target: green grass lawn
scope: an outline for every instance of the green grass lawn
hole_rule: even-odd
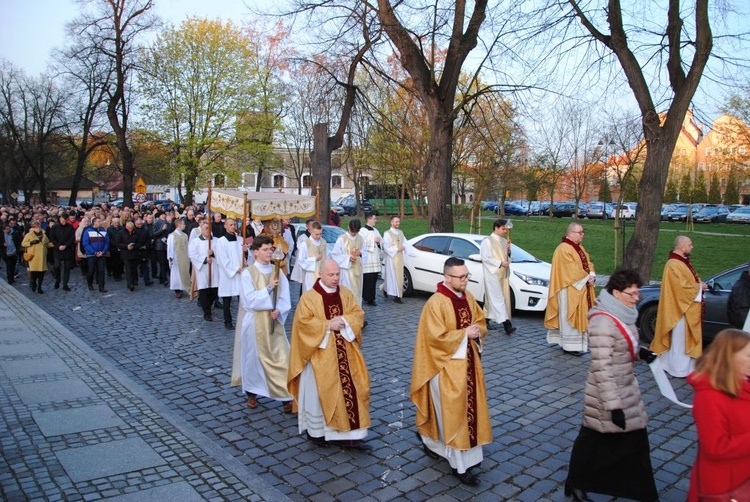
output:
[[[714,224],[695,224],[695,231],[686,231],[686,223],[672,223],[662,222],[651,280],[660,280],[664,264],[673,245],[674,238],[678,235],[687,235],[692,239],[694,246],[692,261],[699,274],[704,279],[718,272],[750,260],[750,225]],[[571,218],[554,218],[551,223],[546,217],[510,217],[514,224],[511,237],[513,242],[540,259],[549,262],[556,247],[565,233]],[[584,246],[589,253],[598,273],[609,274],[615,270],[614,255],[614,220],[580,220],[586,232]],[[429,228],[425,219],[406,216],[401,223],[401,228],[408,239],[427,232]],[[487,235],[491,232],[494,215],[488,212],[482,222],[481,233]],[[469,232],[469,222],[464,220],[455,220],[455,232]],[[381,216],[376,226],[382,232],[390,228],[388,217]],[[626,222],[626,243],[633,231],[633,222]],[[349,218],[342,223],[344,229]]]

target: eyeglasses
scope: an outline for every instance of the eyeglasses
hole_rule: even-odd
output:
[[[471,273],[469,273],[464,275],[458,276],[450,274],[445,274],[448,276],[463,281],[463,280],[467,280],[471,278]]]
[[[581,230],[582,231],[574,231],[570,233],[586,234],[585,233],[585,231]]]
[[[640,291],[638,290],[632,292],[624,291],[624,290],[620,292],[624,294],[625,294],[632,298],[639,298],[640,294]]]

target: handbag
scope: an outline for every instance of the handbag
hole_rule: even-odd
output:
[[[23,253],[23,257],[24,261],[29,262],[33,260],[34,256],[33,252],[27,251]]]
[[[737,487],[725,493],[712,495],[705,495],[701,494],[699,478],[700,478],[700,469],[696,476],[698,496],[699,502],[750,502],[750,479],[745,480],[744,482]],[[698,458],[700,458],[700,450],[698,453]]]

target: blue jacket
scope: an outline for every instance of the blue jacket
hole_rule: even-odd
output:
[[[109,240],[109,236],[106,230],[101,227],[97,228],[90,226],[83,230],[82,238],[82,242],[87,256],[94,256],[98,252],[104,254],[108,252],[110,243]]]

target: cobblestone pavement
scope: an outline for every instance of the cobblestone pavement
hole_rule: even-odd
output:
[[[64,500],[68,501],[110,499],[139,502],[177,500],[184,502],[203,500],[279,500],[285,497],[226,452],[156,400],[78,338],[13,288],[2,282],[0,286],[0,459],[0,499],[11,501],[42,500]]]
[[[466,487],[451,476],[447,462],[426,458],[414,437],[414,410],[408,398],[414,335],[425,296],[406,298],[401,306],[378,297],[378,307],[365,307],[369,325],[365,329],[363,350],[372,380],[370,444],[375,448],[371,454],[328,448],[316,448],[297,434],[296,419],[282,413],[280,404],[261,399],[259,408],[248,410],[240,390],[229,386],[233,333],[225,330],[218,309],[213,323],[203,321],[199,307],[185,298],[179,299],[159,285],[128,291],[123,282],[107,282],[108,293],[89,292],[76,269],[72,292],[54,291],[48,277],[46,295],[32,294],[25,280],[15,285],[17,289],[62,323],[166,406],[280,492],[295,500],[563,500],[562,486],[573,441],[580,426],[588,357],[573,357],[546,345],[542,314],[519,314],[513,319],[519,330],[511,337],[491,331],[483,357],[495,441],[484,448],[480,487]],[[690,468],[696,450],[696,436],[690,412],[661,398],[644,363],[637,368],[650,420],[649,429],[657,487],[662,501],[683,501],[686,497]],[[677,396],[689,402],[692,398],[684,379],[675,382]],[[593,500],[609,500],[594,494]]]

